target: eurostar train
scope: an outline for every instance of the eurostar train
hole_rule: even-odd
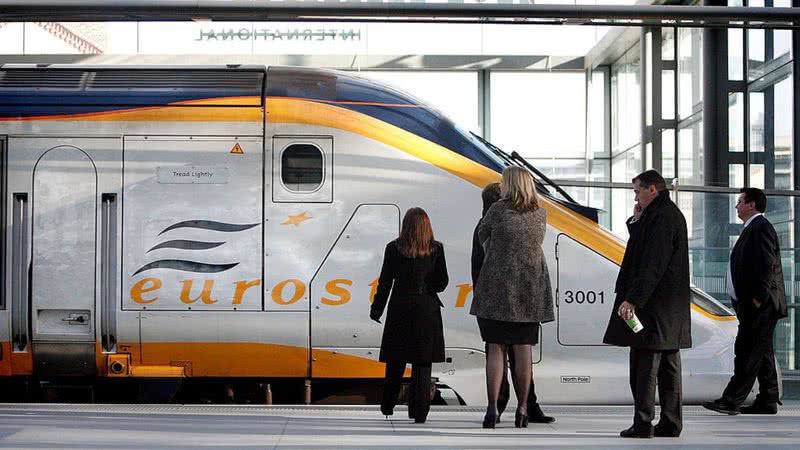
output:
[[[498,179],[504,166],[525,162],[460,129],[436,111],[401,91],[344,72],[286,67],[116,67],[0,65],[0,147],[3,157],[3,293],[0,303],[1,377],[59,377],[151,379],[156,378],[362,380],[382,378],[384,365],[376,361],[383,327],[367,318],[386,243],[398,236],[403,211],[416,205],[429,211],[436,238],[445,244],[451,282],[442,296],[447,361],[434,366],[433,377],[470,405],[485,404],[484,348],[474,317],[468,313],[471,299],[470,258],[472,232],[481,212],[480,190]],[[553,286],[557,288],[557,321],[543,326],[540,343],[534,350],[536,389],[543,403],[629,403],[628,350],[601,344],[614,299],[614,283],[625,244],[596,223],[596,211],[559,196],[557,187],[538,175],[540,193],[549,217],[544,247]],[[691,403],[714,398],[732,373],[736,320],[729,310],[701,291],[692,289],[693,348],[683,352],[684,400]]]

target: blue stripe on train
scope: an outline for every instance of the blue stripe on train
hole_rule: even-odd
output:
[[[62,92],[32,91],[15,91],[3,90],[0,94],[0,105],[17,107],[24,118],[27,108],[33,106],[47,106],[51,108],[49,114],[53,114],[53,107],[67,108],[72,112],[63,112],[67,114],[93,112],[86,109],[89,106],[101,106],[107,110],[118,110],[138,107],[163,106],[179,102],[248,96],[252,96],[252,91],[231,92],[230,88],[223,91],[212,90],[202,91],[192,91],[191,96],[187,93],[178,91],[172,92],[145,93],[127,89],[88,93],[66,94]],[[213,106],[213,102],[205,106]],[[260,103],[257,99],[254,103]]]
[[[54,117],[71,115],[104,112],[121,111],[138,108],[136,107],[102,106],[21,106],[16,105],[12,106],[6,106],[0,105],[0,118],[16,118],[39,117]]]

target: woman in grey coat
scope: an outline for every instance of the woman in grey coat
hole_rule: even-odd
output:
[[[504,369],[505,353],[510,346],[516,360],[514,380],[532,380],[532,346],[538,343],[540,323],[554,321],[553,298],[548,269],[542,247],[546,226],[546,211],[539,207],[532,175],[521,167],[508,167],[503,172],[501,184],[501,200],[491,206],[482,220],[479,230],[479,239],[485,250],[486,255],[476,286],[470,313],[476,315],[482,338],[488,344],[487,364],[486,368],[488,404],[483,424],[484,428],[494,428],[497,415],[497,400]],[[518,401],[515,423],[517,427],[527,427],[527,401],[530,382],[515,382],[515,391]]]

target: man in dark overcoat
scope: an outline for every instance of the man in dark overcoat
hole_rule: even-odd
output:
[[[737,215],[744,223],[744,228],[731,253],[728,275],[728,290],[739,320],[738,332],[734,346],[734,373],[720,399],[702,404],[708,409],[731,415],[740,413],[751,414],[777,414],[779,399],[779,390],[773,343],[777,321],[787,316],[785,289],[778,236],[773,226],[763,214],[767,206],[767,199],[762,190],[755,188],[742,188],[736,204]],[[741,408],[757,378],[759,383],[759,392],[753,404]]]
[[[481,221],[479,220],[474,230],[473,235],[471,258],[471,272],[473,284],[473,289],[475,288],[485,256],[484,248],[480,243],[478,233]],[[534,380],[531,378],[528,400],[528,415],[530,423],[551,423],[555,422],[555,418],[545,415],[538,403],[538,399],[535,390]],[[484,188],[481,193],[483,206],[482,213],[483,218],[491,205],[500,200],[501,195],[499,183],[491,183]],[[505,371],[502,378],[498,401],[498,414],[497,418],[498,422],[510,399],[510,386]],[[513,380],[514,374],[514,359],[513,352],[508,352],[508,360]],[[488,347],[485,352],[488,356]]]
[[[630,347],[630,383],[635,409],[633,425],[619,434],[623,437],[678,437],[682,430],[682,401],[680,349],[691,347],[690,291],[687,229],[685,218],[675,203],[671,200],[663,178],[656,170],[648,170],[632,179],[635,198],[634,214],[627,222],[629,238],[616,284],[616,299],[604,338],[604,343],[619,346]],[[659,423],[653,427],[656,386],[658,390],[661,410]],[[632,318],[635,313],[644,328],[635,334],[625,321]]]

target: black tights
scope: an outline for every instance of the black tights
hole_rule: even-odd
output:
[[[503,344],[487,343],[487,360],[486,369],[488,404],[487,409],[487,415],[497,415],[497,401],[499,396],[500,388],[504,376],[507,346]],[[515,393],[518,400],[518,413],[527,414],[527,403],[532,375],[532,345],[510,345],[515,360],[513,381]]]

